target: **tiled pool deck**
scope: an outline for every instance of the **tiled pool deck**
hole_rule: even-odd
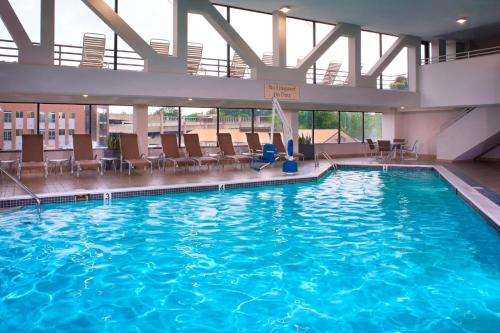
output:
[[[284,175],[279,165],[257,172],[247,167],[239,168],[232,166],[222,168],[182,171],[175,173],[170,169],[165,172],[156,169],[152,176],[146,172],[138,172],[129,177],[126,173],[109,171],[103,176],[99,176],[94,172],[84,172],[78,178],[68,173],[52,174],[46,179],[37,174],[23,176],[23,183],[41,198],[43,203],[70,202],[81,200],[102,200],[110,194],[113,198],[197,191],[203,191],[305,182],[318,181],[330,168],[330,164],[322,160],[316,168],[313,161],[300,162],[300,172],[296,175]],[[405,161],[387,164],[389,168],[433,168],[454,187],[457,193],[473,206],[488,220],[500,229],[500,168],[495,165],[461,164],[443,165],[422,161]],[[22,206],[35,202],[7,178],[3,177],[0,184],[0,208]],[[335,161],[341,167],[384,167],[372,158],[340,158]]]

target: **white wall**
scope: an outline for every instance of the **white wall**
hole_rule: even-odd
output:
[[[420,66],[420,81],[421,107],[446,107],[487,105],[500,104],[500,54],[490,55]]]
[[[418,154],[436,156],[436,148],[437,138],[441,130],[441,126],[456,115],[457,111],[422,111],[420,112],[399,112],[400,118],[397,130],[398,137],[405,138],[410,145],[418,139]]]
[[[86,69],[52,66],[40,66],[0,63],[0,100],[12,102],[27,101],[66,103],[144,105],[186,105],[212,107],[270,107],[270,100],[264,99],[264,87],[265,81],[207,77],[174,74]],[[337,86],[298,84],[300,91],[300,101],[282,102],[283,109],[323,109],[328,110],[334,107],[348,106],[353,107],[387,108],[403,105],[417,107],[420,100],[418,93]],[[195,99],[188,103],[188,98]],[[84,94],[89,96],[84,99]]]
[[[481,156],[481,157],[485,159],[489,159],[500,160],[500,146],[497,147],[486,154]]]
[[[440,133],[437,142],[437,158],[443,160],[451,161],[456,160],[467,160],[472,159],[478,156],[483,152],[496,145],[500,140],[500,107],[480,107],[475,109]]]

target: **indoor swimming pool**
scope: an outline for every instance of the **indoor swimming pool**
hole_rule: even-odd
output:
[[[392,170],[342,169],[316,183],[132,198],[69,204],[44,205],[39,218],[30,208],[0,215],[0,332],[386,332],[414,331],[426,332],[491,332],[500,325],[500,234],[461,199],[436,172],[428,170]]]

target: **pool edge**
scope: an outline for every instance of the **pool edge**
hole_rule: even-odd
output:
[[[106,196],[113,198],[122,198],[193,192],[200,192],[217,191],[229,189],[252,188],[266,186],[316,182],[324,178],[332,169],[331,165],[320,169],[315,175],[301,176],[282,176],[272,180],[256,180],[234,181],[214,183],[195,183],[187,185],[169,185],[122,188],[106,190],[99,190],[77,191],[70,193],[57,193],[40,195],[41,204],[68,203],[86,201],[104,200]],[[393,164],[388,165],[355,163],[339,163],[337,167],[360,168],[393,169],[434,170],[454,189],[455,193],[474,209],[484,219],[500,232],[500,210],[496,204],[444,167],[439,165],[415,165]],[[23,206],[36,205],[36,201],[28,196],[19,196],[7,199],[0,199],[0,209]]]

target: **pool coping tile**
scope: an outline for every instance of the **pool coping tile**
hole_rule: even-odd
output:
[[[95,200],[103,200],[107,198],[121,198],[192,192],[221,191],[227,189],[249,188],[265,186],[280,185],[313,182],[319,181],[333,168],[329,165],[317,167],[316,171],[305,176],[297,175],[285,175],[266,180],[251,180],[247,179],[241,180],[184,184],[118,188],[106,190],[82,190],[71,192],[52,193],[39,195],[42,204],[61,203]],[[392,169],[435,170],[455,191],[464,201],[470,205],[487,221],[500,232],[500,210],[499,206],[445,167],[438,165],[417,164],[413,165],[401,164],[383,164],[361,163],[341,162],[336,165],[340,168],[380,168],[388,170]],[[0,200],[0,209],[32,205],[36,204],[35,200],[26,195],[22,195]]]

